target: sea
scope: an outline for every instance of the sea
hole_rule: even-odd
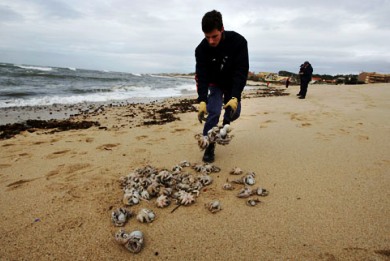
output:
[[[84,103],[106,103],[124,101],[131,103],[155,100],[160,100],[165,98],[192,95],[196,95],[196,87],[194,78],[183,78],[164,75],[144,74],[140,74],[120,72],[92,70],[73,68],[65,68],[44,66],[24,65],[5,63],[0,63],[0,108],[4,108],[32,106],[48,106],[58,104],[66,105]]]

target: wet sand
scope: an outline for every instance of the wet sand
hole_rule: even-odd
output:
[[[217,146],[215,165],[221,168],[221,172],[211,174],[214,182],[202,190],[194,205],[180,207],[171,214],[175,204],[163,209],[156,208],[153,200],[128,208],[136,212],[145,206],[156,211],[156,220],[149,224],[141,224],[133,216],[123,228],[127,231],[142,230],[145,236],[145,246],[139,254],[132,254],[114,241],[114,234],[119,230],[110,222],[111,211],[123,205],[119,179],[137,168],[151,165],[157,168],[170,168],[184,159],[192,163],[201,163],[202,153],[193,136],[201,132],[202,126],[196,119],[196,112],[174,113],[176,120],[162,124],[142,124],[153,119],[153,113],[167,105],[151,104],[141,109],[130,106],[108,107],[101,111],[78,116],[79,120],[98,121],[103,128],[95,127],[56,132],[39,129],[32,132],[24,131],[10,139],[0,140],[0,223],[0,260],[114,260],[119,259],[146,260],[390,260],[390,117],[390,84],[352,86],[310,85],[306,100],[297,99],[298,86],[291,86],[286,91],[292,95],[260,98],[251,92],[243,101],[241,118],[232,124],[234,138],[228,146]],[[238,189],[227,191],[221,188],[227,179],[235,179],[229,172],[235,166],[256,173],[256,185],[269,189],[270,195],[259,199],[263,202],[255,207],[246,206],[245,199],[237,198]],[[212,215],[203,205],[214,199],[220,199],[223,210]],[[176,103],[181,99],[171,99],[168,104]]]

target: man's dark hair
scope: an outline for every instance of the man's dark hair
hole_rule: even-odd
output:
[[[221,31],[223,27],[222,14],[219,12],[215,10],[211,10],[213,11],[208,12],[203,16],[202,21],[202,31],[205,33],[209,33],[215,29],[216,29],[219,31]]]

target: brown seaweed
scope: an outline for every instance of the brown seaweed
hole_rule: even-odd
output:
[[[9,139],[20,133],[24,131],[33,132],[39,129],[46,129],[51,130],[51,133],[70,130],[75,129],[87,129],[93,126],[100,126],[100,122],[84,121],[79,121],[81,122],[66,120],[27,120],[27,122],[2,125],[0,125],[0,139]]]

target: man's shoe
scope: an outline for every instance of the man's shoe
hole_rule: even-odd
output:
[[[207,163],[211,163],[214,162],[215,156],[214,152],[215,148],[215,143],[210,143],[208,147],[206,149],[203,157],[203,161]]]
[[[297,96],[301,96],[301,94],[299,93],[297,94],[295,95]]]
[[[299,96],[298,99],[305,99],[305,96]]]

